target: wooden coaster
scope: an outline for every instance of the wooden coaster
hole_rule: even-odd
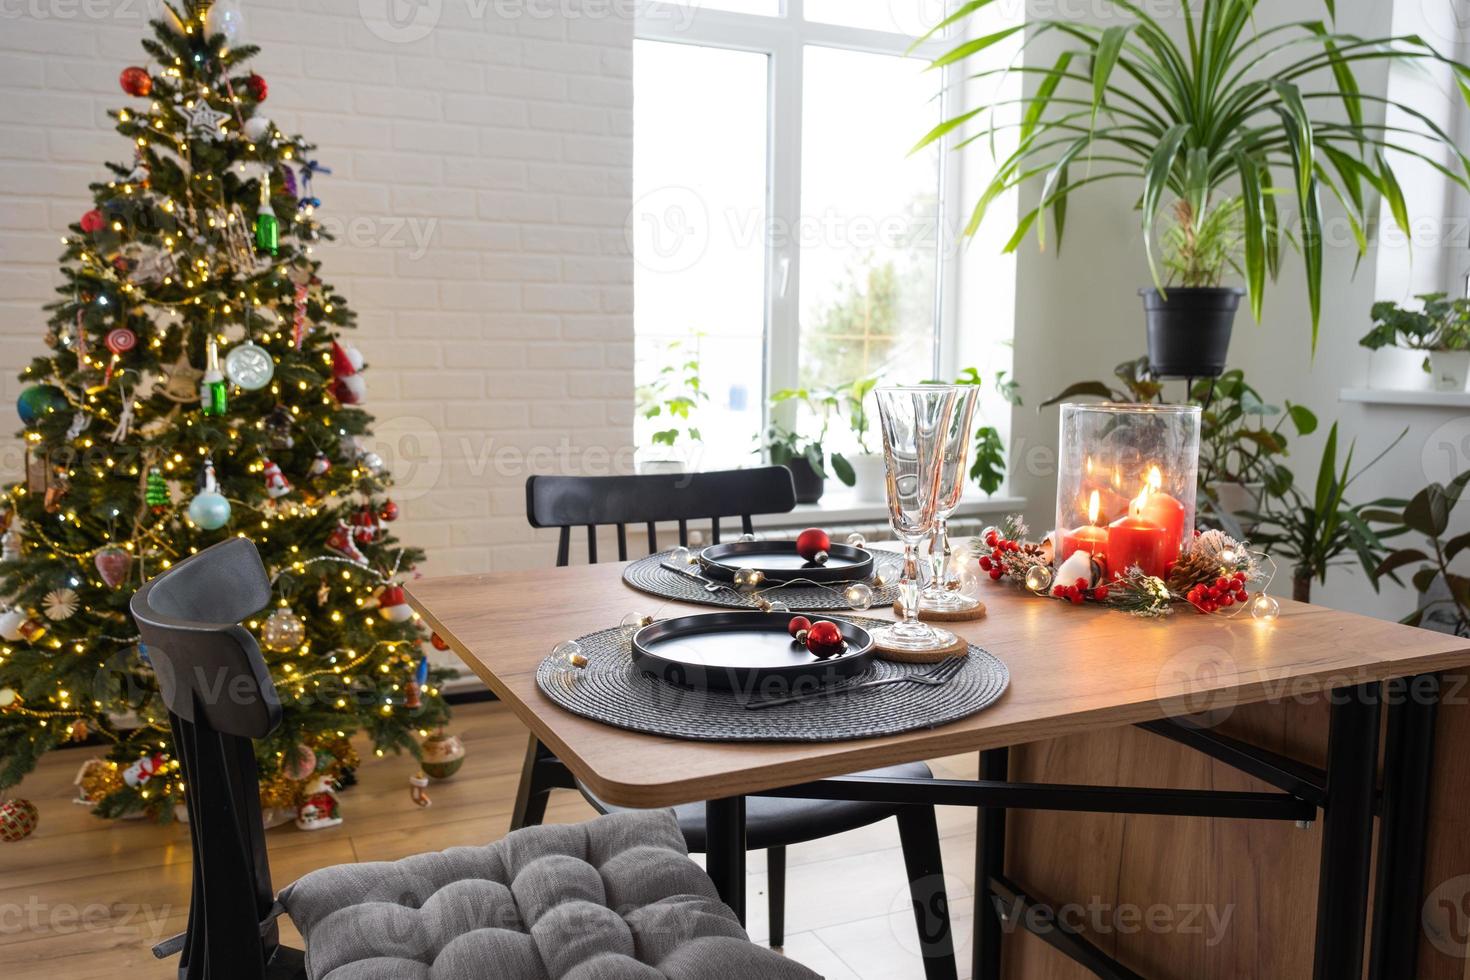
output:
[[[918,618],[923,621],[940,622],[967,622],[981,619],[986,616],[986,607],[982,601],[974,607],[966,610],[944,611],[931,610],[920,608]],[[901,618],[905,615],[901,599],[896,599],[893,604],[894,613]]]
[[[893,662],[912,663],[936,663],[955,656],[968,655],[969,643],[962,637],[956,636],[956,642],[947,647],[930,651],[918,652],[906,650],[890,650],[875,641],[874,650],[876,657]]]

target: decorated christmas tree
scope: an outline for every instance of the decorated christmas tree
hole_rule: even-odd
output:
[[[93,202],[62,241],[60,300],[48,307],[47,351],[25,368],[19,406],[26,452],[25,480],[8,488],[0,576],[0,790],[19,781],[45,751],[92,736],[111,745],[107,758],[88,765],[79,777],[81,795],[107,817],[140,811],[167,820],[185,793],[149,659],[127,611],[133,589],[168,565],[233,534],[254,540],[274,581],[273,605],[245,625],[256,634],[282,700],[284,724],[258,751],[264,805],[320,826],[336,814],[330,791],[350,780],[356,761],[348,738],[365,730],[377,751],[418,751],[417,737],[447,718],[420,644],[427,638],[399,587],[423,553],[399,546],[387,527],[398,515],[382,460],[371,448],[362,359],[338,334],[355,320],[344,298],[323,280],[312,246],[325,235],[316,220],[314,145],[279,131],[266,115],[267,81],[243,67],[257,49],[236,45],[241,16],[234,0],[182,8],[167,7],[144,46],[154,64],[123,68],[119,83],[133,102],[112,113],[132,159],[107,165],[112,176],[91,186]]]

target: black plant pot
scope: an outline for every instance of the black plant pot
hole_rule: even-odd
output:
[[[804,457],[798,457],[788,460],[785,464],[792,474],[797,503],[816,503],[824,493],[825,478],[814,470],[809,461]]]
[[[1231,287],[1168,288],[1166,295],[1153,288],[1140,289],[1146,314],[1148,357],[1151,370],[1156,377],[1207,378],[1220,376],[1225,370],[1233,322],[1244,290]]]

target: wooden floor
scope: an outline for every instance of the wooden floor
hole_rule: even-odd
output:
[[[28,798],[41,810],[38,830],[22,843],[0,843],[0,975],[9,980],[95,978],[163,978],[173,976],[172,965],[152,959],[149,946],[185,928],[190,871],[187,827],[161,827],[141,821],[107,822],[71,802],[75,771],[96,749],[55,751],[12,795]],[[397,859],[417,852],[492,841],[505,834],[525,743],[525,730],[501,705],[492,703],[460,707],[454,725],[469,753],[456,778],[430,786],[433,806],[421,810],[410,802],[407,779],[416,767],[410,758],[367,759],[359,774],[360,783],[342,795],[343,825],[323,831],[301,832],[289,824],[268,832],[273,873],[277,888],[315,868],[346,862]],[[833,980],[896,980],[922,977],[894,821],[789,849],[786,954]],[[974,848],[974,811],[943,808],[938,814],[963,977],[967,976]],[[764,942],[766,887],[764,854],[751,854],[749,890],[751,938]],[[595,815],[575,792],[556,792],[548,812],[547,822],[575,822]],[[975,778],[974,754],[932,762],[938,776]],[[299,946],[299,934],[283,919],[283,939]]]

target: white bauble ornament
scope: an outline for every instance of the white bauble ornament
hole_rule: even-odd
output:
[[[268,138],[273,129],[271,120],[265,116],[257,115],[245,121],[241,131],[251,143],[262,143]]]
[[[243,14],[237,0],[213,0],[206,14],[205,27],[208,36],[222,35],[230,46],[238,45],[244,29]]]
[[[256,391],[269,384],[274,374],[274,362],[268,351],[248,340],[234,348],[225,356],[224,371],[230,382],[247,391]]]

